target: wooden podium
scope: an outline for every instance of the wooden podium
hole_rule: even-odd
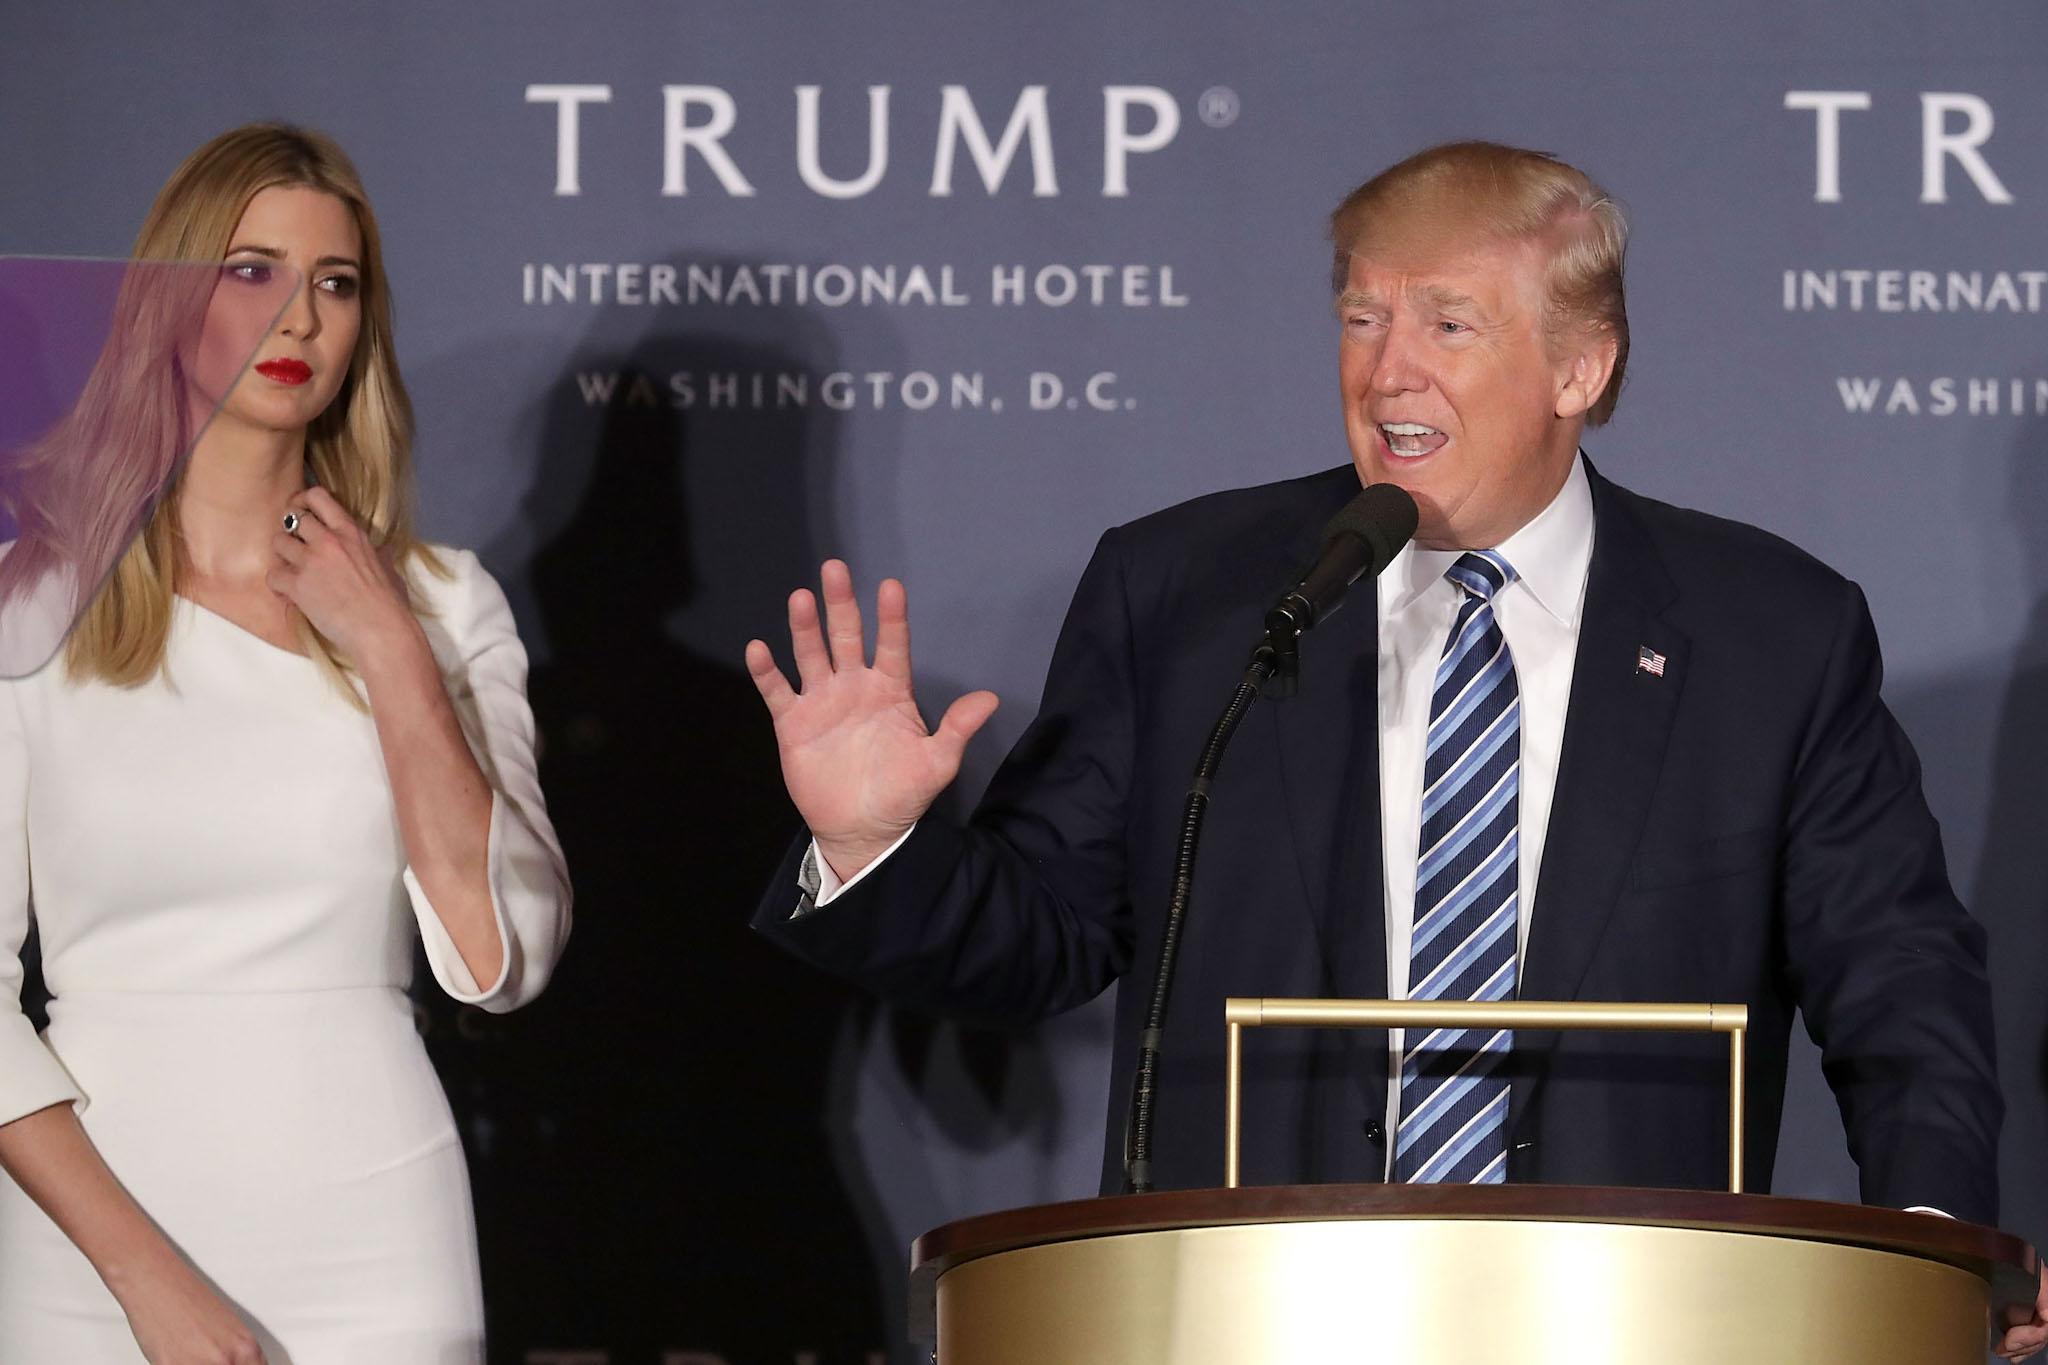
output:
[[[1735,1193],[1552,1186],[1372,1185],[1231,1188],[1103,1198],[968,1218],[930,1231],[914,1245],[910,1329],[942,1365],[1275,1365],[1330,1361],[1515,1362],[1519,1365],[1821,1365],[1983,1365],[1990,1310],[2034,1300],[2039,1270],[2033,1248],[1996,1230],[1925,1214]],[[1740,1025],[1727,1007],[1457,1006],[1487,1019],[1538,1012],[1550,1027],[1672,1027],[1670,1011],[1699,1011],[1697,1026],[1734,1034],[1732,1117],[1740,1133]],[[1235,1157],[1236,1027],[1281,1024],[1343,1025],[1421,1010],[1412,1003],[1232,1001],[1230,1155]]]
[[[2031,1247],[1998,1231],[1927,1215],[1766,1196],[1554,1186],[1360,1186],[1240,1188],[1105,1198],[969,1218],[928,1232],[913,1248],[912,1331],[943,1365],[1269,1365],[1348,1360],[1586,1365],[1652,1361],[1675,1365],[1983,1365],[1989,1307],[2033,1300],[2038,1270]]]

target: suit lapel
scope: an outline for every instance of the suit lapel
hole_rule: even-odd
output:
[[[1574,1000],[1620,896],[1662,767],[1664,754],[1687,675],[1687,639],[1662,617],[1676,590],[1625,492],[1590,470],[1594,504],[1595,534],[1563,742],[1518,994],[1530,1000]],[[1529,1033],[1517,1036],[1516,1049],[1528,1061],[1527,1080],[1512,1087],[1510,1133],[1514,1133],[1541,1086],[1543,1058],[1555,1043],[1555,1033]],[[1640,666],[1640,651],[1646,647],[1664,658],[1661,677]]]
[[[1685,681],[1688,639],[1662,618],[1676,591],[1625,492],[1600,476],[1588,463],[1595,514],[1595,535],[1566,725],[1519,994],[1525,999],[1573,999],[1619,898],[1647,812]],[[1333,998],[1382,998],[1387,990],[1377,691],[1377,614],[1362,584],[1346,608],[1304,640],[1300,692],[1286,701],[1268,702],[1298,871]],[[1379,1104],[1387,1081],[1385,1047],[1377,1033],[1347,1032],[1357,1064],[1350,1068],[1370,1103]],[[1511,1133],[1540,1087],[1540,1061],[1512,1091]],[[1539,1060],[1556,1036],[1530,1033],[1517,1038],[1518,1051]],[[1644,646],[1665,657],[1661,678],[1637,668]],[[1292,549],[1303,565],[1318,548],[1311,529]]]

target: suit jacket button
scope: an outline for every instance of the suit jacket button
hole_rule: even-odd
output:
[[[1376,1145],[1383,1145],[1385,1138],[1384,1128],[1380,1120],[1374,1119],[1365,1121],[1363,1128],[1365,1138],[1370,1142]]]

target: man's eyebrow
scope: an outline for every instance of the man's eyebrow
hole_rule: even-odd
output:
[[[1477,303],[1470,295],[1442,286],[1431,286],[1420,291],[1426,299],[1437,307],[1454,310],[1464,311],[1477,309]]]
[[[1466,293],[1444,286],[1426,286],[1414,291],[1419,297],[1433,307],[1446,310],[1466,312],[1481,312],[1478,301]],[[1380,306],[1384,303],[1380,296],[1360,290],[1346,290],[1338,296],[1336,306],[1340,309]]]

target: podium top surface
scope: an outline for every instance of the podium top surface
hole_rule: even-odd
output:
[[[938,1275],[965,1261],[1018,1248],[1086,1238],[1224,1225],[1366,1219],[1442,1219],[1612,1223],[1677,1227],[1831,1242],[1915,1255],[1964,1268],[2011,1292],[2024,1288],[2030,1301],[2040,1264],[2031,1245],[1999,1230],[1932,1215],[1840,1203],[1722,1192],[1543,1185],[1361,1185],[1247,1187],[1113,1196],[985,1214],[943,1225],[919,1237],[912,1248],[913,1301],[930,1297]]]
[[[1158,1336],[1161,1303],[1186,1293],[1202,1304],[1228,1298],[1223,1319],[1181,1303],[1174,1311],[1206,1342],[1224,1342],[1200,1360],[1294,1360],[1305,1353],[1244,1353],[1244,1334],[1205,1335],[1241,1310],[1252,1314],[1256,1340],[1283,1315],[1294,1341],[1355,1330],[1355,1319],[1303,1322],[1301,1305],[1250,1271],[1242,1256],[1271,1254],[1280,1282],[1311,1285],[1311,1299],[1329,1297],[1295,1252],[1312,1246],[1317,1269],[1327,1266],[1333,1245],[1351,1247],[1368,1262],[1376,1245],[1424,1246],[1507,1269],[1508,1283],[1542,1282],[1541,1268],[1493,1255],[1504,1246],[1527,1258],[1539,1247],[1597,1245],[1641,1259],[1635,1288],[1676,1283],[1724,1307],[1727,1286],[1747,1283],[1747,1315],[1767,1299],[1805,1331],[1812,1326],[1811,1294],[1833,1295],[1829,1309],[1869,1325],[1868,1296],[1876,1293],[1895,1320],[1875,1331],[1889,1344],[1900,1313],[1917,1326],[1904,1350],[1853,1355],[1860,1360],[1981,1360],[1979,1313],[2034,1302],[2039,1265],[2034,1248],[2001,1231],[1934,1215],[1819,1201],[1702,1191],[1538,1185],[1366,1185],[1248,1187],[1109,1197],[981,1215],[935,1228],[913,1245],[908,1324],[912,1339],[938,1351],[942,1317],[950,1301],[956,1350],[964,1329],[970,1358],[1008,1361],[1083,1357],[1042,1350],[1046,1323],[1081,1319],[1111,1345],[1087,1360],[1191,1360],[1198,1356],[1125,1349]],[[1946,1354],[1925,1350],[1935,1320],[1965,1345]],[[1757,1285],[1743,1278],[1761,1265],[1787,1292],[1756,1297]],[[1793,1332],[1790,1350],[1753,1358],[1799,1362],[1813,1343]],[[1569,1294],[1552,1327],[1585,1313],[1591,1300]],[[1736,1358],[1711,1345],[1682,1359],[1709,1362]],[[1463,1350],[1416,1359],[1471,1359]]]

